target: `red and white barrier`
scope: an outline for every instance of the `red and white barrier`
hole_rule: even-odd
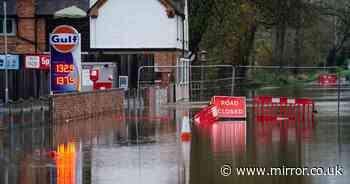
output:
[[[194,116],[194,119],[195,123],[199,124],[202,123],[212,123],[218,120],[219,119],[218,115],[218,111],[217,106],[213,105],[211,105],[204,108]]]
[[[314,122],[314,112],[315,104],[312,99],[297,98],[293,98],[279,97],[277,98],[269,96],[256,96],[253,100],[253,111],[255,114],[255,120],[259,122],[280,121],[287,121],[310,122]]]
[[[336,85],[337,83],[337,75],[335,74],[323,74],[319,76],[319,84],[322,85]]]

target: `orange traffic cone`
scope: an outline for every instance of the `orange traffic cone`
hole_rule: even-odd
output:
[[[183,142],[187,142],[191,140],[191,134],[190,125],[190,121],[188,116],[184,116],[182,122],[181,135],[181,139]]]

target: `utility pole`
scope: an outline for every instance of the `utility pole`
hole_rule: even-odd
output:
[[[9,100],[9,96],[8,81],[8,67],[7,50],[7,1],[5,0],[3,2],[3,9],[4,13],[3,26],[4,44],[4,49],[5,57],[4,55],[5,77],[5,104],[7,104]]]

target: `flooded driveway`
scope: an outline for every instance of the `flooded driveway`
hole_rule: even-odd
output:
[[[344,99],[340,105],[341,117],[339,123],[337,116],[336,90],[315,88],[301,89],[290,88],[290,89],[265,89],[248,94],[263,95],[304,96],[316,99],[317,112],[315,122],[256,122],[251,108],[248,109],[248,118],[246,122],[218,122],[210,126],[198,127],[192,126],[192,139],[190,143],[181,142],[180,137],[181,123],[184,116],[191,116],[200,109],[180,108],[164,108],[156,110],[148,109],[130,110],[111,115],[106,115],[96,118],[71,122],[63,122],[57,125],[42,125],[45,123],[29,123],[25,126],[17,126],[10,130],[0,132],[0,183],[9,184],[31,183],[42,184],[84,184],[135,183],[170,184],[259,183],[348,183],[350,176],[350,101]],[[237,168],[259,167],[268,169],[272,168],[297,167],[319,167],[326,168],[338,165],[342,170],[342,176],[282,176],[238,176],[236,172]],[[232,173],[227,176],[223,176],[222,169],[223,165],[231,168]],[[350,90],[344,89],[341,94],[345,99]]]

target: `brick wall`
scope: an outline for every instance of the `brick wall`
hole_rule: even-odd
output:
[[[52,106],[53,120],[58,120],[56,121],[71,119],[82,119],[92,117],[102,113],[111,112],[123,109],[123,103],[124,97],[122,89],[113,89],[111,90],[100,91],[94,92],[70,93],[64,94],[59,94],[53,95],[52,100]]]
[[[181,56],[181,52],[177,52],[175,51],[173,52],[158,52],[154,53],[154,62],[155,66],[176,66],[177,57],[178,58]],[[166,86],[176,78],[176,72],[175,74],[176,69],[174,68],[160,68],[159,70],[161,73],[161,84],[162,86]]]
[[[174,66],[176,65],[176,61],[178,57],[180,57],[181,52],[157,52],[155,53],[154,54],[154,61],[155,65],[162,66]],[[173,69],[165,68],[161,68],[160,71],[163,72],[170,72],[175,70]]]
[[[46,48],[45,27],[46,27],[45,23],[45,19],[43,18],[36,17],[35,12],[35,8],[34,4],[35,0],[17,0],[16,3],[17,18],[15,19],[17,24],[16,29],[16,36],[8,36],[8,49],[10,53],[22,54],[31,53],[35,53],[35,42],[38,45],[37,50],[39,52],[44,52]],[[4,45],[0,44],[0,52],[3,53],[4,51]],[[3,37],[0,37],[0,43],[4,42]],[[37,35],[37,41],[35,39]]]

